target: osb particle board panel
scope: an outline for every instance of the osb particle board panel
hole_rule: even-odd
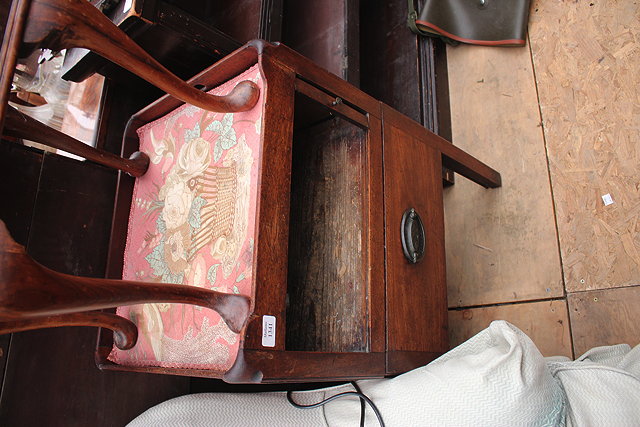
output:
[[[640,282],[640,153],[640,1],[591,0],[575,2],[537,1],[533,7],[530,25],[530,37],[550,165],[566,288],[567,292],[626,286]],[[602,197],[608,194],[614,203],[606,206]]]
[[[545,150],[530,55],[528,48],[493,48],[469,46],[459,46],[447,50],[448,60],[453,142],[498,170],[502,176],[503,188],[485,189],[459,176],[454,186],[444,191],[448,294],[449,307],[470,306],[563,296],[562,279]]]
[[[576,356],[579,356],[592,347],[624,343],[634,346],[640,344],[640,323],[638,319],[640,312],[640,286],[583,292],[568,295],[569,311],[571,321],[572,335]]]
[[[565,300],[552,300],[550,301],[514,304],[449,311],[449,330],[450,344],[452,348],[458,345],[488,326],[494,320],[506,320],[519,328],[529,336],[544,356],[552,356],[559,355],[572,357],[572,349],[566,302]]]

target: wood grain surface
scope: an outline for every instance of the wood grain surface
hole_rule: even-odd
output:
[[[486,190],[463,179],[457,179],[454,186],[444,190],[448,295],[449,307],[478,305],[563,296],[562,278],[544,145],[530,55],[527,49],[501,49],[471,46],[448,48],[449,79],[451,102],[453,143],[488,163],[502,174],[502,188]]]
[[[455,347],[490,325],[493,320],[506,320],[519,328],[529,336],[544,356],[553,356],[558,355],[572,357],[572,347],[566,300],[551,300],[549,301],[513,304],[457,310],[449,310],[450,331],[449,335],[451,347]]]
[[[334,119],[294,133],[292,169],[291,207],[289,241],[287,332],[286,350],[332,351],[367,351],[368,347],[366,262],[363,258],[363,207],[365,154],[364,145],[366,132],[342,120]]]
[[[531,48],[535,67],[558,221],[558,227],[566,287],[568,292],[626,286],[640,281],[640,225],[638,218],[640,211],[640,154],[638,142],[640,138],[640,86],[640,3],[625,1],[570,2],[536,1],[532,11],[530,29]],[[614,204],[605,205],[602,196],[611,195]]]
[[[359,48],[359,37],[358,0],[322,0],[308,1],[284,0],[285,16],[283,23],[283,29],[282,40],[286,45],[310,59],[319,66],[357,86],[359,82],[360,69]]]
[[[383,105],[384,127],[384,181],[387,299],[387,351],[392,352],[443,352],[447,350],[446,283],[443,240],[444,235],[443,224],[441,166],[441,154],[426,143],[427,131],[422,127],[422,133],[418,133],[407,118]],[[401,219],[405,211],[413,207],[422,219],[425,231],[425,256],[417,264],[411,264],[404,256],[401,240]],[[387,372],[397,371],[392,359],[388,357]]]
[[[640,324],[638,320],[638,307],[640,307],[640,286],[623,288],[575,293],[568,296],[568,300],[575,354],[579,356],[592,347],[625,343],[634,346],[640,344]]]

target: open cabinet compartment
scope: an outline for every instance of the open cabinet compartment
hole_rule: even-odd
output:
[[[286,328],[286,350],[350,352],[354,351],[365,352],[369,350],[367,261],[366,254],[366,201],[367,135],[366,130],[332,113],[328,108],[298,92],[295,99],[294,124],[291,170],[291,191],[289,229]]]

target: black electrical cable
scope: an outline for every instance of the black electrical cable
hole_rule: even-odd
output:
[[[366,401],[362,398],[360,398],[361,410],[360,427],[364,427],[365,421]],[[359,387],[355,381],[350,382],[357,392],[362,393],[361,389]]]
[[[288,391],[286,396],[289,403],[295,407],[301,409],[311,409],[319,407],[337,399],[348,396],[356,396],[360,398],[361,404],[361,411],[360,426],[364,427],[365,415],[365,402],[370,405],[371,408],[375,414],[381,427],[385,427],[380,411],[377,407],[365,394],[361,392],[356,383],[352,383],[354,387],[358,391],[353,391],[343,392],[329,397],[317,403],[306,405],[299,404],[294,401],[292,395],[294,391]]]

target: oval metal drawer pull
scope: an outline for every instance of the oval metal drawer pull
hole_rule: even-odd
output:
[[[405,211],[402,217],[401,224],[401,241],[404,255],[410,263],[415,264],[419,262],[424,257],[426,240],[424,227],[420,216],[413,207]]]

